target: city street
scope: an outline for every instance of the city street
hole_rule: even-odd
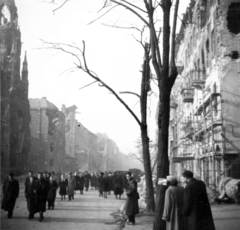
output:
[[[109,195],[107,199],[98,196],[98,190],[91,190],[87,192],[80,196],[78,191],[76,196],[74,200],[70,201],[67,200],[61,201],[59,195],[57,197],[54,210],[48,210],[44,214],[44,218],[43,222],[38,222],[39,216],[38,212],[33,220],[28,220],[28,213],[25,198],[24,199],[23,187],[20,191],[20,196],[17,200],[14,211],[12,219],[7,219],[7,212],[1,211],[1,230],[5,230],[9,229],[14,230],[61,230],[59,229],[68,230],[115,230],[119,229],[116,220],[113,216],[118,213],[119,208],[125,203],[125,199],[120,200],[116,200],[114,195]]]

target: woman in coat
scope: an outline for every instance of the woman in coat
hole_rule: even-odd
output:
[[[65,201],[65,197],[67,194],[67,189],[68,183],[67,179],[65,179],[64,175],[61,175],[61,178],[59,182],[59,195],[61,196],[61,200],[62,200],[64,199]]]
[[[48,209],[52,209],[50,208],[54,209],[56,196],[56,193],[58,186],[57,182],[55,180],[54,181],[52,176],[51,175],[49,179],[49,182],[50,190],[49,190],[47,198],[48,204]]]
[[[71,201],[71,199],[74,199],[74,189],[76,186],[76,182],[75,178],[72,174],[71,172],[69,173],[68,184],[67,190],[68,194],[68,200]]]
[[[162,219],[166,221],[166,230],[184,230],[184,224],[183,217],[182,213],[183,205],[184,187],[178,186],[178,182],[176,177],[172,176],[167,176],[167,185],[169,186],[167,190],[166,191],[165,197],[164,208]]]
[[[131,225],[135,225],[135,215],[139,213],[139,207],[138,203],[139,195],[137,191],[137,183],[132,176],[131,172],[128,172],[126,176],[126,177],[128,180],[128,185],[126,191],[127,198],[125,208],[125,213],[128,217],[128,219],[127,224]]]

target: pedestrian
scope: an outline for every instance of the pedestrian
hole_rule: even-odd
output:
[[[135,225],[135,215],[139,213],[139,207],[138,203],[139,195],[137,189],[137,183],[135,179],[132,176],[131,172],[128,172],[126,175],[127,180],[128,178],[128,183],[126,191],[127,198],[125,208],[125,213],[128,217],[127,225]]]
[[[182,212],[183,204],[184,187],[178,185],[178,181],[176,177],[172,176],[167,176],[167,184],[168,188],[167,188],[165,196],[164,209],[162,219],[166,221],[166,230],[184,230],[184,224]]]
[[[71,199],[74,199],[74,189],[76,186],[76,182],[75,178],[72,174],[72,172],[69,172],[68,185],[67,190],[68,196],[68,200],[71,201]]]
[[[97,179],[95,174],[96,173],[92,172],[91,177],[91,190],[96,190],[96,179]]]
[[[28,178],[30,180],[25,183],[25,197],[27,202],[27,206],[29,213],[28,219],[30,220],[34,218],[34,214],[36,201],[37,183],[37,180],[32,176]]]
[[[107,173],[105,173],[102,180],[102,185],[103,197],[106,198],[107,198],[107,195],[109,191],[109,178]]]
[[[91,177],[89,173],[88,172],[87,170],[85,173],[85,181],[84,188],[85,186],[85,191],[88,191],[89,187],[89,185]]]
[[[36,204],[34,212],[35,213],[39,212],[40,216],[39,220],[40,222],[43,221],[44,218],[43,213],[46,212],[46,207],[48,192],[50,188],[48,179],[44,178],[42,173],[40,172],[39,171],[38,176],[36,192]]]
[[[49,189],[47,198],[48,204],[48,210],[52,209],[50,208],[54,209],[55,204],[56,194],[58,186],[57,182],[54,179],[52,175],[49,178],[49,184],[50,188]]]
[[[25,187],[26,185],[30,180],[30,176],[31,178],[32,176],[35,181],[37,178],[35,178],[32,170],[31,169],[28,173],[28,175],[25,180]]]
[[[14,177],[14,173],[9,173],[9,174],[8,178],[4,181],[3,190],[3,196],[2,205],[1,207],[3,210],[8,212],[7,218],[12,218],[14,206],[15,206],[16,199],[18,198],[19,194],[19,182]]]
[[[83,195],[84,186],[85,180],[84,175],[81,173],[80,173],[78,186],[80,191],[80,194]]]
[[[99,197],[103,197],[103,178],[104,174],[105,173],[101,172],[99,177],[98,178],[98,183]]]
[[[121,176],[117,173],[115,175],[115,179],[113,181],[113,186],[114,194],[117,200],[118,199],[118,195],[120,200],[121,198],[122,193],[123,195],[123,181]]]
[[[67,195],[67,191],[68,181],[64,176],[62,173],[61,178],[59,182],[59,195],[61,196],[61,200],[62,200],[64,199],[65,201],[65,196]]]
[[[75,180],[76,184],[75,182],[74,194],[76,194],[76,191],[80,190],[79,189],[79,180],[80,178],[77,171],[76,173],[75,171],[74,176]]]
[[[184,191],[184,195],[183,214],[186,218],[186,222],[187,228],[189,230],[215,230],[211,209],[208,198],[207,194],[206,187],[203,181],[195,179],[193,176],[193,172],[187,170],[182,173],[182,179],[185,184],[186,182],[186,185]]]

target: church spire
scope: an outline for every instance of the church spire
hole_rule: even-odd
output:
[[[22,81],[27,83],[28,81],[28,68],[27,57],[27,53],[25,50],[25,55],[23,63],[22,72]]]

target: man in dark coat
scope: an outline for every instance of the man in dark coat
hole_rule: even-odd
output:
[[[49,179],[49,189],[47,198],[48,204],[48,209],[52,209],[50,208],[54,209],[56,196],[56,192],[58,187],[58,183],[54,180],[52,174]]]
[[[128,219],[127,224],[131,225],[135,225],[135,215],[139,213],[139,207],[138,203],[139,195],[137,191],[137,183],[132,176],[131,172],[129,172],[126,175],[127,180],[128,178],[128,186],[126,190],[127,199],[126,201],[125,208],[125,212],[128,217]]]
[[[28,180],[25,184],[25,197],[27,202],[27,206],[29,213],[28,220],[29,218],[29,220],[34,218],[34,213],[36,201],[37,182],[37,180],[33,177],[29,177],[29,182]]]
[[[39,212],[40,216],[39,221],[41,222],[44,218],[43,214],[46,210],[46,205],[48,192],[50,188],[49,185],[49,181],[43,177],[42,173],[38,173],[37,187],[36,194],[36,202],[35,213]]]
[[[3,194],[2,207],[1,207],[4,211],[8,211],[8,213],[7,217],[10,218],[11,218],[13,214],[13,210],[15,205],[16,199],[18,198],[19,194],[19,184],[18,180],[14,179],[14,175],[13,173],[9,173],[8,180],[7,178],[4,182],[3,189]]]
[[[184,199],[183,214],[186,218],[187,224],[187,229],[190,230],[215,230],[211,209],[208,198],[207,194],[206,187],[203,181],[194,179],[193,177],[193,173],[187,170],[182,173],[183,181],[186,185],[184,192]]]

